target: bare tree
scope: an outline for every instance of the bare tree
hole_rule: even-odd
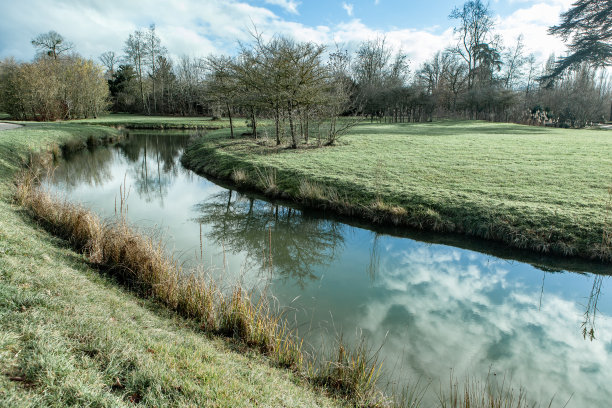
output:
[[[505,89],[511,89],[516,85],[516,81],[520,78],[523,73],[522,69],[528,60],[524,55],[524,47],[523,36],[522,34],[517,37],[515,46],[511,49],[509,49],[505,52],[503,57],[505,62],[504,66],[505,68],[503,78]]]
[[[40,34],[31,40],[32,45],[38,50],[40,54],[48,56],[55,60],[63,53],[75,47],[71,42],[66,42],[62,35],[54,31],[50,31],[47,33]]]
[[[114,51],[106,51],[99,56],[99,59],[106,69],[107,70],[107,74],[110,78],[114,75],[115,71],[115,66],[118,62],[118,59]]]
[[[149,70],[149,75],[151,78],[153,106],[153,112],[157,113],[157,98],[155,74],[157,70],[157,65],[158,61],[162,61],[159,57],[164,57],[167,51],[161,44],[161,40],[156,33],[156,28],[155,24],[151,24],[148,30],[144,34],[144,54]]]
[[[216,57],[212,56],[207,59],[207,63],[209,68],[209,78],[208,82],[209,88],[209,92],[215,102],[224,105],[228,117],[230,122],[230,137],[234,139],[234,130],[232,113],[236,99],[238,95],[238,87],[237,78],[233,69],[234,63],[231,58],[222,56]]]
[[[473,88],[475,72],[478,66],[480,52],[485,44],[489,43],[489,38],[494,25],[491,13],[487,6],[479,0],[472,0],[465,2],[462,8],[455,8],[448,17],[454,20],[458,20],[459,24],[453,31],[458,35],[459,42],[455,48],[455,52],[463,58],[467,64],[468,72],[467,83],[468,89]]]
[[[146,108],[144,92],[144,67],[146,55],[146,41],[145,34],[140,30],[136,30],[134,33],[130,34],[125,44],[124,51],[126,53],[127,59],[131,62],[135,69],[137,75],[139,86],[141,107]]]

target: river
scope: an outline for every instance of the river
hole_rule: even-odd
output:
[[[502,247],[461,238],[437,237],[423,234],[421,242],[400,231],[362,228],[319,213],[270,202],[220,186],[182,167],[179,159],[189,139],[188,133],[131,132],[122,144],[77,152],[61,162],[45,185],[68,200],[81,202],[104,217],[114,216],[121,186],[126,189],[129,222],[163,239],[167,249],[187,268],[204,267],[219,281],[229,286],[239,281],[248,288],[263,288],[314,351],[341,334],[350,343],[361,335],[384,362],[385,379],[400,384],[409,381],[427,385],[425,402],[436,402],[441,388],[447,391],[450,373],[459,380],[468,377],[483,382],[487,376],[514,388],[523,387],[529,398],[547,406],[552,397],[554,406],[585,407],[605,407],[612,399],[612,303],[606,266],[564,260],[544,259],[526,254],[507,255]],[[438,242],[457,242],[462,248]]]

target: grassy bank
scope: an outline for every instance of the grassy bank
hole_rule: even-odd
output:
[[[229,127],[229,120],[223,118],[217,119],[213,119],[209,117],[180,117],[158,116],[151,116],[127,114],[112,114],[94,119],[87,119],[72,121],[69,123],[91,124],[118,127],[129,129],[148,129],[152,130],[175,129],[193,129],[214,130]],[[234,124],[244,124],[244,119],[236,119]]]
[[[274,147],[247,138],[229,139],[225,130],[213,132],[201,138],[188,149],[183,159],[184,165],[198,172],[229,180],[272,196],[279,196],[378,223],[386,223],[433,231],[460,233],[505,243],[512,247],[553,254],[612,261],[612,249],[608,238],[612,220],[609,207],[612,180],[612,133],[602,130],[564,130],[495,123],[459,121],[445,121],[425,124],[364,124],[355,128],[336,146],[320,148],[302,148],[295,150]]]
[[[90,250],[87,258],[71,247],[88,246],[87,234],[95,232],[89,215],[76,207],[59,203],[55,200],[39,201],[39,211],[58,215],[60,210],[73,212],[72,232],[65,226],[62,234],[68,241],[53,237],[42,228],[50,229],[49,218],[39,223],[32,222],[33,201],[29,202],[30,212],[13,204],[15,176],[25,162],[30,161],[31,152],[48,151],[47,160],[62,152],[60,146],[68,145],[75,149],[99,141],[109,140],[117,135],[114,129],[82,125],[32,124],[23,128],[0,132],[0,406],[130,406],[137,403],[147,406],[312,406],[334,406],[342,403],[322,396],[309,386],[295,372],[272,367],[269,359],[239,341],[207,336],[201,331],[201,322],[181,317],[150,296],[135,297],[133,292],[146,283],[138,280],[130,282],[128,291],[115,284],[126,277],[105,268],[104,273],[92,268],[93,254]],[[43,193],[29,198],[46,199]],[[128,234],[130,244],[138,239]],[[21,198],[24,203],[28,201],[22,190]],[[141,239],[144,246],[151,242]]]
[[[113,129],[91,126],[54,124],[33,126],[0,133],[0,226],[1,239],[0,310],[0,406],[48,406],[85,405],[118,406],[140,403],[146,406],[282,406],[387,405],[374,386],[378,368],[375,358],[367,359],[367,346],[353,351],[340,347],[337,353],[319,365],[308,364],[300,353],[300,346],[263,303],[252,304],[240,288],[229,294],[222,293],[210,281],[191,278],[183,274],[154,241],[136,233],[122,222],[107,224],[80,207],[60,202],[34,187],[27,171],[14,188],[15,174],[23,163],[31,160],[30,151],[49,151],[42,163],[62,153],[62,144],[70,150],[112,139],[116,134]],[[440,398],[453,406],[524,406],[526,401],[513,399],[514,391],[493,392],[485,386],[473,395],[457,396],[452,393]],[[331,399],[318,395],[322,389],[340,394],[342,399]],[[406,402],[415,401],[411,390],[404,390]],[[11,204],[15,195],[27,210]],[[64,239],[50,237],[41,227]],[[280,365],[293,370],[272,368]]]

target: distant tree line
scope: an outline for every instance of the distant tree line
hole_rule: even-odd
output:
[[[107,110],[108,88],[102,67],[90,60],[86,60],[74,53],[68,53],[72,48],[72,44],[65,42],[62,36],[52,31],[38,36],[31,42],[38,50],[36,61],[29,63],[17,63],[12,59],[7,59],[0,64],[0,109],[8,113],[14,118],[24,120],[39,120],[76,119],[96,116]]]
[[[456,45],[438,52],[412,71],[406,54],[389,46],[384,37],[364,41],[352,53],[337,46],[332,49],[310,42],[298,42],[279,35],[265,40],[255,31],[251,43],[241,44],[235,56],[213,56],[197,59],[185,56],[173,61],[153,26],[128,35],[121,55],[109,50],[99,57],[104,69],[104,81],[97,65],[68,52],[74,47],[54,31],[37,37],[31,42],[40,51],[34,63],[20,64],[7,60],[0,65],[0,90],[3,96],[2,109],[19,118],[36,119],[72,118],[96,115],[106,107],[114,112],[128,112],[152,115],[203,115],[229,118],[232,138],[237,117],[244,118],[252,137],[261,136],[258,121],[264,118],[274,123],[274,130],[264,129],[279,144],[286,142],[293,147],[314,137],[321,143],[332,144],[340,133],[353,123],[348,116],[384,122],[421,122],[443,117],[479,119],[565,127],[580,127],[605,120],[611,112],[612,86],[603,67],[611,64],[609,14],[612,1],[579,0],[562,18],[561,25],[550,28],[552,33],[572,40],[569,56],[558,59],[553,55],[544,65],[537,64],[534,55],[526,55],[522,35],[507,46],[495,31],[495,21],[489,8],[479,0],[470,0],[451,11],[449,18],[455,22]]]
[[[523,37],[519,36],[508,46],[495,31],[495,22],[489,8],[479,0],[471,0],[449,13],[455,23],[456,46],[438,52],[430,59],[411,72],[406,54],[389,46],[384,37],[368,40],[359,45],[353,54],[340,48],[331,49],[312,43],[299,43],[279,35],[266,42],[255,33],[251,44],[242,44],[236,57],[214,56],[198,60],[183,57],[175,64],[170,60],[153,27],[134,33],[126,40],[123,57],[117,58],[111,52],[102,57],[106,64],[114,110],[152,114],[206,115],[247,118],[253,135],[257,136],[257,117],[274,119],[277,144],[285,137],[294,146],[299,139],[308,140],[313,125],[320,131],[321,124],[326,124],[327,141],[333,143],[340,116],[353,115],[386,122],[420,122],[442,117],[481,119],[565,127],[580,127],[607,119],[612,98],[612,87],[606,72],[597,68],[609,63],[609,32],[601,32],[600,42],[589,42],[590,51],[580,53],[575,44],[569,49],[589,58],[556,59],[553,54],[544,65],[537,64],[534,55],[526,55]],[[558,27],[551,28],[551,33],[566,36],[579,19],[576,12],[568,12],[561,16],[568,20]],[[592,13],[591,21],[606,16],[602,5],[585,7],[587,0],[581,0],[578,5],[584,13]],[[592,57],[598,49],[608,60]],[[124,61],[115,69],[116,60]]]

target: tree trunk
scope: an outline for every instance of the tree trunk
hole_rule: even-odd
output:
[[[306,143],[308,143],[309,137],[309,121],[308,112],[305,112],[304,127],[304,131],[305,139]]]
[[[142,109],[146,109],[145,108],[144,92],[143,87],[142,70],[141,59],[142,58],[138,57],[138,75],[140,91],[141,97]]]
[[[227,112],[228,112],[228,116],[230,123],[230,136],[233,140],[234,136],[233,122],[232,119],[231,110],[230,106],[228,102],[226,102]]]
[[[277,146],[281,144],[280,135],[280,114],[278,106],[277,106],[275,110],[275,114],[276,140],[276,144]]]
[[[256,121],[254,108],[251,108],[251,115],[252,131],[254,139],[257,139],[257,126]]]
[[[290,133],[292,141],[292,143],[291,147],[294,149],[298,148],[297,147],[297,139],[295,131],[295,128],[293,120],[292,103],[291,101],[288,101],[288,112],[290,128]]]

